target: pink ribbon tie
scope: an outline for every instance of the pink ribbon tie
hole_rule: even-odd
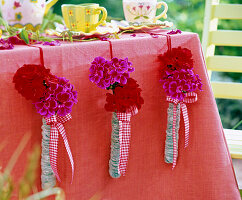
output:
[[[188,112],[187,108],[186,103],[195,103],[197,100],[197,94],[194,92],[189,92],[191,93],[186,93],[186,97],[181,101],[180,101],[176,99],[172,99],[172,98],[168,96],[167,99],[168,102],[174,103],[173,114],[173,125],[172,129],[173,141],[173,164],[172,169],[174,169],[176,165],[177,159],[177,144],[175,130],[176,122],[177,108],[176,108],[178,103],[180,103],[182,112],[183,114],[185,130],[185,148],[187,148],[189,143],[189,119]]]
[[[55,175],[59,182],[61,182],[61,180],[58,174],[57,166],[57,162],[58,144],[58,140],[59,134],[62,136],[66,150],[68,154],[72,169],[72,179],[71,183],[73,181],[74,171],[74,163],[71,151],[66,134],[65,128],[64,128],[63,124],[72,119],[71,115],[69,114],[67,114],[67,115],[63,117],[56,115],[54,115],[50,117],[45,118],[46,122],[46,124],[51,126],[50,136],[49,153],[50,157],[50,161],[51,167]]]
[[[125,113],[117,113],[117,115],[119,122],[119,134],[120,152],[120,158],[119,162],[118,173],[124,176],[125,176],[126,171],[127,167],[129,151],[130,146],[131,130],[131,117],[136,114],[138,113],[138,109],[134,106]]]

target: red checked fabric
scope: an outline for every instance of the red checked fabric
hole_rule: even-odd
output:
[[[188,114],[187,107],[185,103],[194,103],[196,102],[198,98],[197,99],[197,94],[195,92],[191,92],[186,94],[186,98],[182,101],[185,102],[181,104],[182,111],[184,120],[185,130],[185,147],[186,149],[189,143],[189,119]]]
[[[117,115],[119,122],[119,132],[120,150],[120,156],[118,172],[122,175],[125,176],[125,175],[127,168],[128,159],[129,153],[130,144],[131,132],[131,123],[130,121],[132,116],[138,113],[138,109],[136,107],[132,107],[128,112],[124,113],[117,113]]]
[[[72,119],[71,115],[69,114],[67,114],[67,115],[63,117],[54,115],[45,119],[47,124],[51,126],[50,137],[49,154],[50,152],[50,163],[53,171],[57,179],[57,180],[61,182],[61,180],[58,173],[57,167],[57,163],[58,143],[58,137],[60,133],[64,141],[65,147],[69,157],[72,169],[72,179],[73,181],[74,169],[74,163],[72,155],[69,144],[67,138],[65,129],[63,125],[63,124]]]
[[[176,99],[172,99],[172,98],[168,96],[167,99],[167,101],[175,104],[176,105],[179,103],[180,103],[182,112],[183,114],[185,130],[185,147],[186,149],[189,143],[189,118],[186,103],[195,103],[197,100],[197,94],[194,92],[189,92],[191,93],[187,93],[185,98],[181,101],[180,101]],[[175,130],[176,122],[176,115],[177,111],[176,106],[173,107],[173,125],[172,129],[173,139],[173,164],[172,169],[174,169],[176,165],[177,161],[177,146]]]

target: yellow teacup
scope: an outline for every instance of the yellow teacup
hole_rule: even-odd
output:
[[[62,7],[62,12],[65,23],[68,29],[72,31],[81,31],[87,33],[91,32],[96,30],[97,26],[98,26],[103,23],[104,23],[107,17],[107,12],[105,8],[104,7],[100,7],[99,4],[91,3],[88,3],[84,4],[75,5],[67,4],[63,4]],[[99,22],[99,15],[102,10],[103,14],[103,15],[101,20]]]

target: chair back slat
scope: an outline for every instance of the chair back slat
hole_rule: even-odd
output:
[[[211,31],[210,34],[210,38],[209,43],[218,46],[242,46],[242,31],[226,30],[219,30],[217,31]]]
[[[242,56],[215,55],[215,46],[235,46],[237,47],[242,46],[242,31],[226,30],[218,30],[218,20],[223,19],[242,19],[242,4],[219,4],[219,0],[206,0],[206,4],[204,18],[204,24],[202,44],[203,49],[208,70],[210,79],[213,71],[222,72],[235,72],[242,73]],[[211,81],[211,85],[214,93],[215,98],[230,99],[242,99],[242,83],[226,82],[219,82]],[[229,150],[232,158],[237,159],[242,159],[242,131],[225,129],[224,131],[227,141]]]
[[[212,7],[213,12],[213,16],[214,18],[223,19],[242,19],[242,5],[240,4],[219,4],[217,5],[213,5]]]
[[[211,56],[207,57],[207,66],[208,70],[216,71],[221,72],[229,72],[242,73],[242,57],[238,56],[220,56],[216,55],[218,56]]]
[[[242,47],[242,30],[218,30],[218,19],[242,19],[242,4],[220,4],[218,0],[206,0],[206,5],[205,10],[203,35],[202,44],[206,62],[210,77],[211,77],[212,71],[223,72],[229,72],[242,73],[242,56],[237,56],[215,55],[215,46],[227,46]],[[234,99],[242,99],[242,83],[212,82],[211,83],[215,97],[217,98]]]
[[[241,99],[242,97],[242,84],[238,83],[224,82],[211,82],[213,90],[215,97],[215,98],[232,99]]]

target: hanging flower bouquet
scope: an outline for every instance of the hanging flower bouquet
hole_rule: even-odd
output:
[[[185,125],[185,149],[188,145],[189,141],[189,120],[187,108],[186,103],[195,103],[197,100],[197,95],[195,92],[197,89],[201,91],[202,89],[202,84],[198,74],[193,73],[193,64],[192,54],[189,49],[185,48],[177,47],[179,48],[173,48],[169,50],[159,57],[161,64],[161,83],[163,84],[163,88],[167,96],[167,101],[169,102],[167,127],[166,134],[165,157],[165,162],[169,163],[173,163],[173,170],[176,165],[178,154],[178,140],[179,136],[178,133],[180,125],[180,114],[182,111]]]
[[[113,58],[111,61],[107,60],[102,57],[96,57],[91,64],[90,70],[89,80],[94,83],[99,87],[103,89],[112,90],[114,94],[107,93],[105,109],[108,111],[113,112],[112,123],[111,150],[111,155],[109,165],[109,170],[110,176],[114,178],[118,178],[122,175],[125,175],[126,169],[127,167],[131,133],[131,123],[130,121],[132,116],[138,113],[138,110],[141,109],[141,105],[145,102],[141,96],[141,90],[138,85],[136,80],[132,79],[129,74],[135,70],[132,66],[132,63],[128,61],[128,58],[124,59]]]
[[[46,189],[55,185],[55,177],[60,181],[57,169],[57,161],[58,141],[59,133],[62,137],[71,163],[72,171],[72,178],[74,171],[74,163],[71,151],[68,142],[63,124],[71,119],[71,115],[72,107],[77,101],[77,93],[74,89],[73,85],[69,83],[67,79],[58,77],[51,74],[49,69],[47,69],[42,65],[24,65],[18,69],[13,78],[13,82],[17,91],[24,97],[28,100],[32,101],[38,113],[43,117],[42,136],[42,156],[41,160],[42,172],[41,178],[42,182],[42,188]]]

